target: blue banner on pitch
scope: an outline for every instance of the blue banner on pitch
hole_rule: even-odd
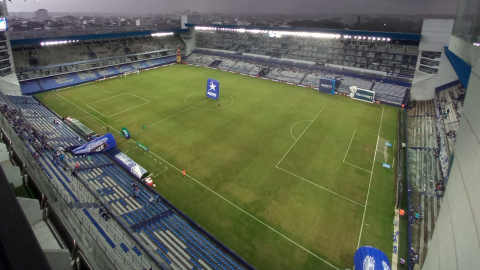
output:
[[[207,81],[207,90],[206,95],[209,99],[210,98],[218,100],[219,98],[220,90],[220,86],[219,81],[209,78]]]
[[[115,147],[116,147],[116,142],[114,136],[110,133],[108,133],[104,135],[83,145],[75,149],[71,152],[75,155],[83,155],[97,152],[101,152],[106,151]]]
[[[374,102],[375,92],[373,91],[362,89],[357,89],[352,98],[355,99],[363,101],[372,103]]]
[[[334,94],[335,90],[335,86],[336,80],[332,79],[322,78],[320,78],[319,92],[330,94]]]

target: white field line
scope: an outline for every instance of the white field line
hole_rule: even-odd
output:
[[[150,125],[146,126],[146,128],[148,128],[160,123],[166,120],[168,120],[168,119],[177,115],[184,112],[185,111],[192,109],[194,109],[194,107],[190,107],[188,108],[187,108],[181,111],[169,116],[158,121]],[[204,100],[206,101],[203,101],[197,104],[195,104],[195,106],[205,102],[209,100]],[[138,133],[138,131],[136,132],[131,133],[131,135],[136,134],[134,133]]]
[[[109,117],[107,116],[93,108],[87,104],[86,105],[86,106],[100,114],[104,116],[105,117]]]
[[[375,151],[375,153],[372,167],[371,172],[367,194],[363,216],[362,221],[359,237],[357,248],[359,247],[361,239],[365,217],[366,212],[368,203],[369,194],[371,186],[371,182],[372,180],[375,163],[375,162],[377,151]],[[384,107],[382,107],[382,114],[377,138],[376,149],[378,146],[378,141],[379,141],[382,122],[383,121]]]
[[[148,128],[164,121],[181,113],[185,111],[193,108],[194,107],[190,107],[188,108],[187,108],[179,112],[162,119],[148,126],[145,127]],[[131,133],[132,136],[134,134],[138,132],[133,132],[135,133]]]
[[[232,96],[227,94],[222,94],[228,96],[231,98],[231,103],[225,106],[221,106],[220,108],[211,109],[207,108],[202,108],[196,107],[194,106],[199,105],[197,104],[192,106],[187,104],[189,106],[193,107],[194,109],[203,110],[209,111],[210,110],[217,110],[224,109],[230,106],[234,103],[234,100]],[[213,99],[208,99],[211,100]]]
[[[276,230],[272,227],[260,220],[254,216],[233,203],[218,193],[202,183],[189,175],[190,174],[186,174],[186,176],[197,183],[210,191],[236,208],[252,218],[268,228],[284,238],[292,243],[310,254],[318,259],[322,261],[326,264],[337,270],[341,270],[307,249],[289,238]],[[149,152],[169,165],[170,166],[179,172],[181,172],[181,170],[176,167],[157,155],[153,152]]]
[[[346,197],[332,191],[326,188],[308,180],[303,178],[288,171],[284,169],[277,166],[275,167],[289,174],[307,182],[320,188],[325,190],[326,191],[331,193],[342,198],[360,206],[365,207],[364,205],[350,199]]]
[[[345,162],[343,162],[343,163],[356,168],[367,172],[370,173],[372,172],[370,171],[365,169],[349,163]]]
[[[350,147],[352,143],[352,142],[357,130],[355,129],[353,134],[351,140],[344,157],[343,162],[343,163],[351,166],[361,170],[365,171],[369,173],[371,173],[372,172],[368,170],[355,165],[351,164],[347,162],[345,162],[346,158],[347,155]],[[371,133],[365,133],[367,132],[359,131],[363,133],[369,134]],[[378,144],[378,141],[377,142]]]
[[[116,113],[112,115],[107,116],[109,117],[112,117],[125,112],[132,110],[139,107],[147,104],[151,102],[149,101],[148,101],[144,103],[133,107],[129,109],[127,109],[123,111]]]
[[[326,109],[331,110],[342,113],[343,114],[350,115],[356,117],[362,118],[373,121],[380,122],[381,120],[374,119],[370,118],[357,115],[353,114],[346,113],[342,111],[337,110],[329,108]]]
[[[356,129],[355,129],[350,142],[344,157],[343,161],[345,164],[345,160],[347,155],[352,142],[356,132]]]
[[[103,99],[92,102],[87,104],[87,105],[96,103],[106,100],[114,98],[120,96],[125,95],[130,93],[124,93],[122,94],[121,94],[113,96]]]
[[[108,93],[112,93],[111,92],[97,86],[93,85],[92,86],[100,90],[104,91]]]
[[[363,131],[359,130],[358,129],[359,132],[370,135],[376,137],[379,135],[375,134]]]
[[[151,102],[150,101],[146,99],[140,97],[131,93],[125,93],[121,94],[100,100],[90,103],[86,104],[86,106],[99,113],[106,117],[112,117],[117,115],[134,109],[147,104]],[[140,99],[146,101],[146,102],[128,109],[122,111],[111,115],[107,116],[101,113],[97,110],[90,106],[90,104],[97,103],[101,101],[102,101],[114,98],[120,96],[125,95],[128,94]]]
[[[131,95],[136,97],[140,99],[143,99],[145,101],[151,102],[150,101],[144,98],[143,98],[131,93],[128,93]]]
[[[292,130],[295,125],[299,123],[310,121],[313,121],[311,120],[302,120],[304,121],[295,122],[297,123],[293,124],[290,130],[290,132],[294,140],[297,141],[297,140],[294,136]]]
[[[285,153],[281,160],[277,163],[275,167],[277,167],[283,160],[286,156],[291,150],[294,147],[296,143],[302,136],[309,127],[315,120],[318,116],[325,108],[324,106],[317,114],[315,117],[300,135],[297,139],[292,145],[289,150]]]
[[[285,154],[275,167],[289,174],[309,183],[325,190],[331,193],[363,207],[365,206],[361,204],[341,195],[330,190],[326,188],[308,180],[292,173],[282,168],[278,167],[278,166],[295,145],[298,140],[299,140],[309,127],[315,120],[325,107],[323,107],[317,114],[313,120],[307,120],[301,121],[299,122],[311,121],[309,124],[296,140],[294,137],[295,141],[288,151]],[[293,133],[292,136],[293,138]]]
[[[333,269],[340,270],[340,269],[323,259],[309,250],[292,240],[275,229],[257,218],[233,203],[221,195],[199,181],[192,177],[188,174],[186,174],[187,177],[213,193],[225,201],[242,212],[249,216],[269,229],[273,231],[282,237],[313,256],[333,268]],[[106,125],[106,123],[102,121],[85,110],[67,99],[60,95],[58,95],[70,103],[101,122]],[[179,172],[182,171],[164,159],[160,157],[153,152],[149,151],[150,154],[152,154]],[[109,127],[119,133],[121,132],[112,127]],[[135,142],[134,140],[130,139],[129,142]]]
[[[59,96],[76,107],[83,111],[92,117],[92,118],[97,119],[97,120],[105,125],[107,125],[107,124],[87,111],[84,109],[80,107],[74,103],[60,95],[59,93],[58,96]],[[118,133],[122,133],[111,126],[109,126],[111,130],[112,129],[114,130]]]

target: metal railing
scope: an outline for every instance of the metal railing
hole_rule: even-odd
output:
[[[411,269],[411,252],[410,252],[412,248],[412,225],[410,221],[407,221],[408,225],[408,254],[407,265],[407,269]],[[407,172],[407,193],[408,191],[407,199],[407,205],[410,206],[411,202],[411,192],[409,168],[409,164],[408,153],[407,156],[406,160]],[[407,118],[407,110],[404,110],[404,130],[405,142],[408,149],[409,142],[408,144],[408,139]]]

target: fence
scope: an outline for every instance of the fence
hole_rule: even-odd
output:
[[[395,172],[396,182],[395,180],[396,188],[396,193],[395,206],[396,208],[400,207],[401,203],[401,199],[403,191],[402,179],[403,175],[402,173],[403,171],[402,159],[403,157],[401,150],[402,142],[403,142],[402,129],[403,125],[402,124],[402,115],[401,110],[398,110],[397,115],[397,148],[396,146],[397,155],[396,160],[397,158],[397,164],[395,167]]]
[[[411,258],[410,251],[412,247],[412,230],[411,223],[407,221],[408,225],[408,254],[407,265],[407,269],[411,269]],[[411,194],[410,179],[409,168],[409,164],[408,153],[407,155],[406,161],[407,171],[407,190],[408,194],[407,199],[407,205],[410,206],[411,202]],[[407,110],[404,110],[404,126],[403,124],[404,130],[405,142],[408,149],[408,140],[407,119]]]
[[[435,88],[435,92],[437,93],[447,89],[454,86],[461,84],[461,81],[459,80],[455,80],[457,81],[453,81],[449,83],[445,84]]]

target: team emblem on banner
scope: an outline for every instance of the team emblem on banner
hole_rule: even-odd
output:
[[[207,89],[206,96],[209,98],[215,99],[219,99],[220,88],[219,81],[209,78],[207,81]]]

